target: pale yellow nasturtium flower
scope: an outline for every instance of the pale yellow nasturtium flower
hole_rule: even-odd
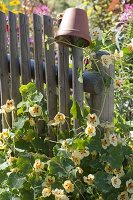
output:
[[[87,148],[83,150],[78,150],[80,154],[80,158],[83,159],[85,157],[89,156],[90,153]]]
[[[35,162],[33,166],[35,171],[36,173],[37,171],[37,173],[42,171],[44,168],[44,162],[41,162],[40,159],[36,159],[38,160],[35,160]]]
[[[110,164],[106,164],[105,168],[103,169],[107,172],[105,173],[112,174],[113,174],[113,169]]]
[[[95,127],[91,124],[88,124],[85,130],[86,135],[90,137],[92,137],[96,135],[96,131]]]
[[[99,119],[95,113],[91,114],[90,113],[87,117],[87,124],[91,124],[96,127],[96,125],[97,127],[100,123]]]
[[[86,178],[86,176],[83,177],[85,183],[87,183],[89,185],[93,185],[94,181],[94,177],[95,178],[93,174],[89,174]]]
[[[76,167],[77,172],[80,174],[84,173],[83,172],[83,169],[80,167]]]
[[[65,115],[62,113],[58,112],[54,118],[55,123],[58,124],[64,124],[65,122]]]
[[[45,180],[42,185],[43,186],[47,186],[48,187],[52,185],[55,181],[55,177],[53,176],[47,176],[45,179]]]
[[[18,0],[13,0],[9,2],[9,5],[12,6],[17,6],[21,4],[22,3]]]
[[[42,114],[42,110],[41,106],[40,106],[36,104],[34,106],[30,107],[29,108],[29,112],[32,117],[37,117],[41,115]]]
[[[98,27],[96,27],[90,31],[91,39],[93,40],[97,40],[95,39],[99,40],[102,40],[103,35],[103,31]]]
[[[120,188],[121,182],[121,180],[117,177],[119,176],[113,176],[111,179],[112,186],[116,188]]]
[[[123,56],[123,51],[121,51],[123,50],[119,51],[116,49],[114,53],[114,58],[116,61],[121,59]]]
[[[66,180],[63,184],[63,186],[66,192],[69,193],[70,193],[74,191],[74,185],[70,180]]]
[[[55,125],[53,126],[59,125],[63,125],[65,122],[66,116],[62,113],[59,112],[55,115],[54,120],[49,121],[48,125]]]
[[[105,136],[102,140],[101,138],[102,146],[102,148],[105,149],[107,149],[108,146],[110,146],[110,142],[109,138]]]
[[[6,161],[9,165],[10,167],[13,163],[13,162],[18,158],[10,156],[6,159]]]
[[[126,191],[122,191],[124,192],[121,192],[118,196],[117,200],[129,200],[129,197],[127,192]]]
[[[116,134],[112,133],[114,134],[110,134],[109,136],[110,144],[114,145],[112,146],[117,146],[118,142],[118,138]]]
[[[74,154],[73,156],[72,154],[71,159],[77,167],[77,164],[79,166],[80,165],[80,161],[81,159],[80,158],[75,156]]]
[[[69,200],[69,198],[64,194],[64,190],[58,189],[57,188],[54,190],[52,190],[52,194],[55,195],[55,200]]]
[[[114,172],[113,170],[114,174],[118,176],[119,178],[125,175],[125,173],[123,169],[123,165],[121,168],[115,169],[114,168]]]
[[[15,108],[15,104],[13,99],[9,100],[8,100],[5,102],[7,103],[2,106],[1,107],[0,113],[7,113],[12,112]]]
[[[102,55],[101,58],[102,65],[108,68],[109,68],[109,66],[113,64],[113,60],[111,55]]]
[[[130,180],[126,181],[126,184],[127,192],[132,194],[133,192],[133,179],[128,179]]]
[[[72,154],[72,157],[76,157],[80,159],[84,159],[83,158],[88,156],[90,154],[88,150],[86,149],[82,150],[74,150]]]
[[[52,192],[51,188],[44,188],[42,191],[42,195],[45,199],[45,197],[49,197],[52,193]]]
[[[0,139],[4,139],[4,140],[8,138],[9,138],[10,134],[9,136],[9,130],[8,129],[3,129],[1,134],[0,132]]]

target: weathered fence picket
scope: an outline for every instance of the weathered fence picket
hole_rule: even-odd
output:
[[[30,58],[29,39],[29,30],[28,17],[23,14],[16,15],[10,12],[9,13],[9,27],[10,43],[9,41],[10,53],[6,47],[6,17],[4,13],[0,12],[0,35],[0,73],[1,105],[5,104],[7,99],[13,98],[16,104],[19,102],[20,98],[19,88],[20,84],[26,84],[31,81],[35,80],[36,85],[39,91],[41,91],[44,95],[44,81],[46,84],[46,88],[47,108],[49,120],[53,119],[58,111],[63,113],[69,117],[70,115],[70,94],[72,94],[73,98],[83,110],[83,91],[90,93],[90,105],[92,112],[96,112],[99,116],[100,113],[100,119],[104,121],[113,121],[113,106],[114,102],[113,91],[114,93],[113,84],[106,90],[103,83],[101,74],[104,75],[106,73],[113,78],[114,74],[114,68],[112,65],[109,69],[105,69],[99,64],[100,73],[92,71],[93,72],[83,71],[83,51],[76,47],[72,47],[72,70],[69,66],[69,48],[64,46],[61,44],[58,45],[58,61],[55,65],[55,53],[57,45],[54,45],[54,38],[53,21],[51,17],[47,16],[43,16],[43,18],[35,14],[33,16],[34,44],[34,48],[33,59]],[[49,128],[49,135],[51,139],[55,139],[55,137]],[[6,123],[2,118],[2,128],[8,127]],[[74,128],[78,129],[78,124],[76,119],[74,119]],[[63,125],[61,129],[67,129],[67,125]],[[59,108],[57,111],[57,102],[59,102]],[[18,34],[17,29],[19,29],[19,41],[18,38]],[[19,25],[17,25],[17,21],[19,18]],[[70,88],[72,89],[70,93]],[[105,103],[103,107],[103,102]]]
[[[33,16],[33,20],[34,36],[34,50],[35,66],[35,80],[37,88],[42,94],[44,94],[43,77],[43,65],[42,48],[42,20],[40,16],[34,14]]]
[[[15,100],[15,104],[17,104],[19,103],[21,98],[20,95],[19,89],[20,85],[20,81],[19,62],[18,47],[18,43],[17,28],[16,19],[16,15],[10,12],[9,13],[9,22],[10,38],[10,74],[11,84],[10,82],[11,86],[11,98]]]
[[[9,83],[9,77],[8,64],[6,48],[7,47],[6,38],[6,17],[4,13],[0,12],[0,81],[1,97],[1,105],[5,104],[6,100],[10,98]],[[7,127],[7,124],[5,120],[4,119],[3,115],[2,114],[3,127]],[[8,122],[11,123],[10,117],[8,114]]]
[[[30,57],[29,52],[30,54],[29,49],[29,31],[28,16],[23,14],[19,14],[19,27],[20,33],[19,31],[20,37],[19,35],[20,39],[20,62],[21,72],[22,84],[25,84],[31,81],[31,76],[30,63],[29,61]]]

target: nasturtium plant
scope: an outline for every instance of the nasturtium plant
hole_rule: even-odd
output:
[[[48,199],[65,200],[72,200],[91,199],[89,200],[103,199],[108,200],[112,198],[118,200],[123,195],[127,195],[130,199],[133,192],[133,181],[132,177],[133,167],[133,152],[129,137],[124,138],[120,134],[114,133],[112,124],[106,122],[101,124],[96,114],[90,114],[88,107],[85,113],[81,111],[77,103],[73,101],[71,112],[71,118],[77,118],[82,124],[82,128],[78,131],[73,131],[73,120],[70,120],[70,126],[68,130],[63,132],[61,128],[69,119],[62,113],[58,112],[53,120],[49,121],[46,110],[46,100],[39,91],[38,92],[34,83],[29,83],[25,85],[20,86],[20,92],[22,96],[22,101],[16,106],[13,100],[7,100],[6,104],[1,106],[1,113],[6,117],[11,111],[14,120],[11,127],[2,130],[0,134],[0,190],[0,198],[6,200],[10,199],[25,200],[29,199],[38,200]],[[43,122],[43,133],[40,134],[38,127],[40,121]],[[49,129],[55,135],[56,141],[49,137]]]

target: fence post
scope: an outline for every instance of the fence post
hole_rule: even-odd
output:
[[[9,13],[9,19],[10,35],[10,66],[11,82],[11,98],[13,98],[16,104],[16,105],[20,102],[21,98],[19,90],[20,84],[20,74],[19,63],[18,46],[17,29],[16,22],[17,24],[16,19],[16,15],[14,13],[10,12]]]
[[[70,95],[69,78],[69,48],[67,47],[65,47],[61,44],[59,44],[58,47],[58,81],[59,97],[59,112],[63,113],[65,116],[69,117],[70,114],[69,111],[70,110],[69,105],[70,99],[69,101]],[[64,124],[61,128],[61,130],[68,129],[67,124]]]
[[[72,58],[73,62],[72,73],[72,80],[73,96],[73,100],[77,102],[81,109],[82,111],[83,107],[83,84],[82,80],[83,76],[82,78],[83,68],[83,50],[77,47],[72,47]],[[77,119],[74,119],[74,127],[75,129],[78,128],[78,124]],[[81,79],[81,80],[79,79],[80,77]]]
[[[100,94],[92,94],[90,95],[91,103],[91,111],[92,113],[96,113],[99,117],[101,122],[106,122],[104,121],[113,122],[114,114],[114,85],[113,81],[114,77],[115,69],[113,64],[109,66],[109,68],[103,66],[100,61],[102,55],[109,55],[107,54],[109,53],[100,51],[96,53],[96,59],[98,59],[99,60],[98,65],[98,67],[103,78],[103,82],[104,80],[108,80],[110,81],[110,85],[107,87],[105,83],[103,89]],[[93,64],[92,68],[96,69],[96,67],[94,63]]]
[[[28,16],[23,14],[19,14],[19,20],[20,36],[20,51],[21,55],[20,62],[21,72],[22,80],[22,84],[26,84],[31,81],[31,73],[30,66],[29,49],[29,31]]]
[[[1,105],[5,104],[8,98],[9,99],[10,99],[9,86],[9,79],[8,62],[6,52],[7,45],[6,42],[6,17],[5,13],[1,12],[0,13],[0,82],[1,98]],[[3,114],[2,115],[2,128],[8,128],[8,125],[5,120]],[[10,114],[8,114],[7,119],[9,124],[11,124],[11,121]]]

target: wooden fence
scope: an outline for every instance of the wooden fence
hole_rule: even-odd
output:
[[[69,68],[69,48],[61,45],[62,44],[56,45],[58,49],[58,64],[55,66],[55,44],[53,38],[54,38],[53,23],[51,17],[47,16],[42,17],[35,14],[33,16],[34,47],[34,59],[30,59],[29,36],[29,27],[28,16],[21,14],[17,16],[10,12],[8,17],[9,35],[9,48],[7,51],[7,38],[6,27],[7,25],[5,13],[0,12],[0,73],[1,105],[5,104],[7,99],[14,99],[16,105],[20,100],[20,95],[19,90],[20,84],[26,84],[34,79],[38,90],[44,94],[43,85],[45,81],[47,86],[46,89],[47,107],[49,119],[53,119],[57,112],[57,98],[59,103],[59,109],[58,111],[63,113],[67,116],[69,116],[70,108],[69,104],[70,100],[70,88],[72,88],[73,99],[78,102],[78,103],[82,109],[84,105],[83,100],[84,92],[90,93],[90,103],[91,111],[97,113],[102,121],[113,121],[113,107],[114,101],[113,92],[113,84],[107,89],[104,87],[102,75],[106,73],[110,76],[114,77],[114,67],[111,65],[109,69],[105,69],[100,63],[99,65],[100,73],[94,72],[83,71],[83,84],[79,79],[79,69],[83,70],[83,51],[80,49],[73,46],[71,50],[72,54],[72,69]],[[98,60],[103,53],[99,51],[96,55]],[[2,128],[6,127],[6,123],[2,120]],[[17,27],[19,27],[19,41],[18,38],[18,32]],[[78,126],[75,119],[75,127]],[[41,43],[43,39],[45,43]],[[58,95],[57,92],[57,87],[58,89]]]

